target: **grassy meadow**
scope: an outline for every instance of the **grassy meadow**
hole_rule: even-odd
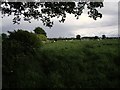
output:
[[[29,52],[26,46],[23,47],[21,43],[15,42],[13,39],[12,43],[11,43],[7,41],[8,44],[5,42],[3,42],[3,88],[55,88],[107,88],[113,88],[120,87],[120,58],[119,54],[120,48],[119,40],[117,39],[105,39],[103,40],[66,40],[59,40],[55,42],[51,41],[47,41],[35,50],[32,51],[30,48]],[[24,51],[25,53],[22,52]]]
[[[59,41],[52,43],[47,43],[41,48],[41,52],[40,59],[46,66],[42,66],[48,69],[44,70],[47,72],[49,79],[51,87],[81,87],[85,88],[94,87],[119,87],[120,77],[119,79],[120,73],[119,69],[120,71],[119,50],[119,45],[120,45],[118,40],[111,40],[107,39],[105,40],[101,40],[99,41],[95,40],[85,41],[87,40],[79,41],[81,40],[65,41]]]

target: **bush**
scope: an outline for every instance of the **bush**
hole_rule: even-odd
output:
[[[40,48],[42,44],[40,39],[35,35],[37,34],[31,33],[27,31],[17,30],[19,31],[9,32],[9,34],[10,34],[6,40],[5,38],[2,42],[2,66],[3,74],[2,72],[3,78],[3,88],[11,88],[30,87],[37,87],[42,85],[43,84],[39,85],[33,83],[42,83],[40,82],[44,80],[43,79],[44,75],[42,74],[42,70],[40,70],[41,68],[38,62],[40,62],[37,59],[36,53],[39,53],[38,48]],[[39,67],[39,71],[38,69]],[[38,79],[39,77],[39,81]]]
[[[40,40],[43,41],[47,41],[47,37],[46,36],[42,34],[39,34],[37,35]]]
[[[21,42],[23,46],[24,44],[25,48],[27,46],[28,47],[37,48],[35,47],[40,47],[41,43],[41,41],[36,35],[36,34],[28,32],[29,31],[17,30],[19,31],[9,32],[9,34],[10,34],[8,39],[11,40],[15,40]]]
[[[46,32],[40,27],[36,27],[34,30],[35,33],[38,34],[42,34],[46,36]]]

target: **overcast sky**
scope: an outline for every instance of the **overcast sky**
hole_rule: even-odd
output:
[[[117,1],[119,0],[113,0],[117,2],[104,2],[104,7],[98,10],[100,12],[104,15],[103,16],[100,20],[99,17],[96,21],[91,18],[89,18],[86,12],[86,10],[85,9],[83,13],[78,20],[74,17],[74,15],[67,14],[66,21],[63,23],[59,23],[59,19],[53,18],[54,24],[52,28],[51,29],[47,27],[43,26],[43,23],[42,25],[41,21],[32,20],[32,23],[30,23],[22,21],[20,25],[15,24],[15,26],[12,22],[12,20],[13,16],[5,17],[2,20],[2,24],[0,24],[0,27],[2,27],[2,32],[13,31],[13,30],[22,29],[31,31],[35,29],[35,27],[42,27],[46,32],[48,37],[52,38],[55,37],[74,37],[78,34],[79,34],[83,37],[84,36],[102,36],[104,33],[107,36],[118,36],[118,3]],[[104,0],[107,1],[109,0]]]

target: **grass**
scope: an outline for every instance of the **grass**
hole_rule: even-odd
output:
[[[46,60],[46,62],[49,74],[51,76],[53,84],[52,83],[51,87],[119,87],[120,78],[118,77],[120,74],[120,70],[119,72],[120,66],[119,68],[120,63],[119,58],[119,41],[117,40],[103,40],[99,41],[95,40],[87,41],[82,41],[76,40],[74,41],[59,41],[52,43],[48,43],[43,46],[41,50],[41,56],[42,54],[41,60],[42,58],[44,63]]]
[[[16,56],[12,55],[13,59],[14,62],[10,62],[8,57],[5,57],[4,61],[3,61],[5,64],[3,70],[3,87],[15,87],[19,88],[23,87],[32,88],[39,88],[43,87],[50,88],[104,88],[108,87],[109,88],[113,88],[120,87],[120,58],[119,54],[120,48],[119,40],[114,39],[110,40],[108,39],[104,39],[106,40],[99,40],[101,41],[93,40],[87,41],[83,40],[83,41],[78,40],[68,41],[62,41],[50,42],[44,43],[42,47],[38,49],[34,55],[31,53],[25,55],[19,54],[15,57]],[[4,62],[9,60],[10,66]],[[13,72],[11,73],[9,68],[13,68]]]

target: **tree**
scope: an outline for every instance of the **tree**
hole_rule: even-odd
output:
[[[4,39],[2,42],[2,72],[3,78],[2,80],[3,84],[3,88],[25,88],[36,87],[40,86],[38,84],[41,83],[42,79],[41,81],[41,74],[38,73],[41,73],[40,66],[41,65],[36,66],[39,61],[36,59],[38,55],[37,54],[37,53],[41,54],[38,51],[42,44],[40,39],[36,36],[36,34],[26,31],[20,30],[16,30],[18,31],[9,32],[8,38]],[[38,83],[37,86],[36,83],[34,86],[33,82]],[[36,69],[40,68],[39,69],[39,70]]]
[[[102,39],[105,39],[107,37],[104,35],[102,35]]]
[[[66,18],[66,12],[70,14],[74,14],[77,20],[81,14],[82,14],[85,7],[86,5],[88,10],[88,15],[89,17],[94,19],[95,21],[98,17],[102,18],[102,14],[98,12],[97,8],[102,7],[103,7],[103,0],[99,0],[98,2],[93,2],[90,0],[84,0],[84,2],[81,0],[76,4],[74,1],[70,2],[36,2],[33,0],[35,2],[9,2],[10,1],[8,0],[8,2],[4,2],[3,1],[1,6],[2,10],[2,12],[1,10],[3,17],[4,15],[8,15],[8,16],[13,14],[14,16],[13,21],[14,25],[15,23],[20,24],[20,22],[23,15],[23,20],[28,22],[31,23],[31,19],[40,20],[42,21],[43,25],[47,26],[48,27],[52,27],[53,25],[53,21],[50,19],[54,17],[60,18],[62,19],[58,21],[60,22],[64,22]]]
[[[40,27],[36,27],[34,30],[35,33],[38,34],[44,34],[42,35],[46,36],[46,32]]]
[[[95,36],[94,39],[99,39],[99,37],[97,36]]]
[[[2,40],[7,39],[8,38],[7,34],[3,33],[2,34]]]
[[[76,35],[76,39],[80,40],[81,36],[80,35]]]
[[[21,43],[27,50],[27,46],[30,50],[30,48],[36,48],[41,46],[41,42],[39,38],[33,33],[27,31],[19,30],[15,31],[15,30],[12,32],[8,31],[9,35],[10,33],[8,40],[11,41],[9,40],[14,40]]]

